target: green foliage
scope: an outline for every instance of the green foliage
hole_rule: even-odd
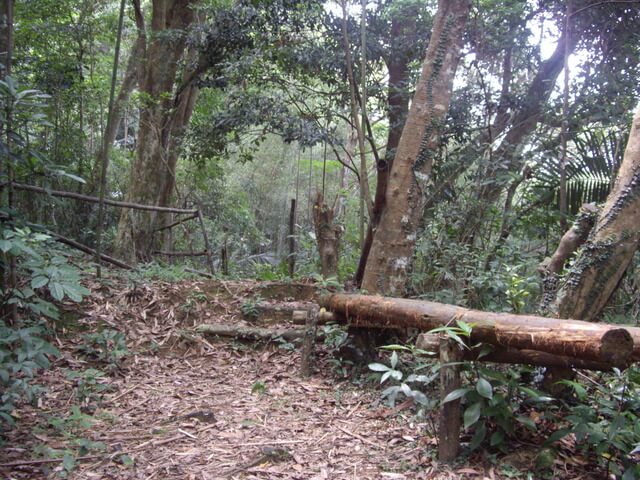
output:
[[[259,315],[261,310],[259,304],[264,300],[259,296],[257,296],[252,299],[248,299],[243,302],[240,307],[242,312],[245,317],[251,320],[255,320]]]
[[[252,384],[251,391],[252,394],[256,394],[260,395],[266,393],[266,389],[267,389],[266,383],[262,380],[258,380]]]
[[[67,478],[71,472],[75,469],[77,457],[85,456],[94,452],[106,451],[106,445],[101,442],[96,442],[82,436],[83,432],[89,429],[93,426],[93,418],[89,415],[83,413],[77,405],[73,405],[69,414],[65,417],[49,416],[47,419],[49,426],[54,430],[55,434],[63,438],[67,444],[66,448],[62,449],[54,449],[46,445],[39,445],[34,449],[34,453],[45,458],[62,458],[62,470],[56,472],[58,477],[63,478]]]
[[[510,368],[501,371],[478,366],[472,363],[467,362],[464,369],[469,385],[453,391],[446,396],[442,403],[464,398],[463,424],[465,429],[473,428],[474,432],[469,448],[474,450],[482,445],[488,439],[488,446],[494,448],[504,448],[507,444],[509,438],[515,436],[517,424],[533,430],[537,428],[535,422],[528,416],[524,414],[525,407],[535,404],[550,402],[551,398],[534,389],[521,384],[521,379],[524,372],[520,369]]]
[[[76,398],[83,406],[101,400],[104,392],[108,391],[112,388],[107,382],[106,373],[100,370],[90,368],[82,371],[67,371],[67,378],[75,383],[75,394]]]
[[[44,389],[32,382],[39,370],[50,367],[49,356],[56,356],[60,353],[48,342],[44,339],[45,327],[39,322],[32,322],[31,326],[25,325],[19,328],[7,326],[4,321],[0,321],[0,417],[3,421],[13,425],[12,413],[16,405],[23,400],[33,404]]]
[[[399,369],[399,358],[397,352],[393,351],[390,357],[388,366],[381,363],[372,363],[368,365],[369,369],[375,372],[381,373],[380,382],[381,384],[390,379],[395,381],[396,385],[389,386],[382,392],[382,396],[388,403],[390,407],[394,407],[398,397],[401,394],[408,398],[413,398],[416,403],[428,409],[432,409],[438,402],[428,399],[426,395],[419,389],[415,386],[420,385],[423,387],[432,383],[438,376],[438,367],[433,368],[429,375],[421,375],[411,374],[407,376]]]
[[[324,345],[327,350],[334,372],[341,377],[347,377],[354,362],[343,353],[352,347],[349,335],[345,326],[336,324],[329,323],[322,326],[324,338]]]
[[[1,288],[3,318],[0,322],[0,417],[3,422],[13,423],[12,412],[21,401],[35,402],[42,388],[33,382],[38,371],[50,366],[49,357],[59,355],[57,349],[46,340],[47,330],[44,318],[58,319],[58,310],[50,300],[79,302],[90,292],[80,284],[80,274],[53,246],[48,235],[36,232],[22,223],[13,210],[3,209],[2,213],[10,220],[0,223],[0,260],[3,272]],[[9,76],[0,82],[0,114],[3,125],[12,127],[9,132],[10,142],[4,135],[0,140],[0,152],[15,173],[36,172],[45,172],[47,166],[39,152],[32,148],[30,140],[36,130],[49,125],[43,112],[45,95],[36,90],[21,87]],[[10,270],[15,272],[15,284],[11,279]]]
[[[79,350],[90,356],[98,361],[107,365],[111,370],[119,367],[122,360],[130,353],[126,345],[126,340],[124,334],[116,330],[105,328],[99,332],[83,335],[84,343],[77,348]]]
[[[607,478],[611,472],[624,480],[640,479],[640,467],[635,458],[640,449],[640,371],[635,366],[624,372],[615,370],[613,374],[605,377],[603,383],[591,381],[587,387],[575,381],[562,381],[573,389],[578,403],[569,406],[565,420],[567,425],[558,429],[547,441],[550,444],[569,434],[574,434],[579,445],[590,458],[595,458],[605,471]]]

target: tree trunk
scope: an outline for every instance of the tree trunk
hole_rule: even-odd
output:
[[[150,42],[147,47],[144,68],[144,77],[140,86],[143,102],[140,118],[140,125],[136,155],[132,168],[126,200],[138,203],[154,205],[166,205],[167,189],[171,190],[173,183],[171,161],[169,149],[174,122],[174,111],[179,116],[182,91],[177,101],[171,99],[180,60],[183,56],[186,43],[186,34],[184,30],[194,21],[193,7],[197,0],[153,0]],[[157,225],[157,214],[153,212],[136,212],[124,210],[120,218],[117,236],[117,246],[120,256],[132,263],[149,260],[153,245],[153,232]]]
[[[424,209],[424,193],[430,178],[433,157],[438,145],[440,126],[448,109],[451,97],[453,81],[457,67],[465,28],[470,8],[469,0],[440,0],[422,72],[395,157],[386,192],[386,206],[376,231],[363,278],[362,287],[370,292],[378,292],[393,295],[401,294],[404,289],[407,275],[411,265],[418,227]]]
[[[526,315],[485,312],[432,302],[376,296],[333,294],[321,298],[320,305],[330,311],[347,318],[350,325],[361,327],[384,328],[413,328],[425,331],[462,321],[472,326],[470,343],[482,342],[501,347],[540,351],[556,355],[596,361],[617,366],[627,366],[632,357],[636,361],[640,356],[640,346],[633,343],[640,329],[636,328],[605,325],[575,320],[562,320]]]
[[[410,5],[409,11],[402,10],[392,17],[391,37],[392,47],[390,56],[386,61],[389,75],[387,97],[387,115],[389,127],[384,159],[380,159],[376,165],[377,181],[371,217],[355,277],[356,286],[361,286],[374,235],[385,207],[385,199],[389,175],[405,123],[408,112],[409,98],[408,92],[410,75],[409,60],[406,51],[405,37],[415,30],[415,6]],[[402,45],[392,48],[395,43]]]
[[[338,269],[340,238],[342,233],[342,227],[334,224],[334,211],[325,204],[322,194],[319,191],[313,210],[314,222],[316,237],[321,263],[321,270],[323,278],[337,277],[338,273]]]
[[[461,398],[443,404],[440,413],[438,429],[438,460],[442,462],[451,462],[457,457],[460,446],[460,437],[461,419],[460,410]],[[439,339],[440,381],[440,398],[443,403],[447,395],[461,387],[460,371],[463,352],[459,344],[452,339],[443,336]]]
[[[632,259],[640,244],[640,156],[640,107],[635,114],[623,160],[614,186],[605,204],[599,212],[597,221],[558,294],[554,310],[560,318],[571,317],[589,321],[597,318],[613,293]]]
[[[558,292],[560,275],[564,267],[565,263],[586,241],[594,226],[598,212],[598,208],[592,203],[582,205],[581,211],[571,228],[563,235],[557,248],[553,255],[544,259],[537,268],[541,276],[542,290],[542,298],[538,312],[541,314],[548,314],[550,306],[554,303]]]
[[[0,79],[3,79],[9,74],[11,70],[12,55],[11,54],[13,47],[13,8],[14,0],[2,0],[0,3]]]

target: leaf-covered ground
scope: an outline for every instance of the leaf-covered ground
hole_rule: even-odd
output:
[[[337,375],[326,351],[319,344],[315,374],[306,380],[299,377],[300,353],[287,344],[245,344],[232,340],[205,339],[193,331],[201,323],[247,324],[246,315],[259,300],[312,302],[316,293],[314,286],[259,284],[244,282],[189,282],[135,286],[115,280],[110,284],[93,285],[91,301],[86,301],[80,314],[71,309],[57,329],[56,343],[63,355],[41,379],[47,390],[38,405],[21,407],[16,428],[8,433],[8,440],[0,449],[0,473],[7,479],[66,478],[79,479],[359,479],[391,479],[504,478],[516,476],[517,468],[478,457],[468,465],[444,466],[435,462],[436,441],[433,437],[433,419],[417,422],[411,404],[404,403],[391,410],[379,402],[380,392],[369,386],[355,385]],[[118,368],[109,369],[109,352],[95,353],[80,352],[84,335],[108,328],[125,333],[129,352]],[[573,465],[564,458],[560,478],[589,478],[583,461],[576,459]],[[525,468],[535,455],[524,445],[511,463]],[[86,372],[90,367],[105,373],[75,377],[72,372]],[[118,352],[117,340],[110,339],[111,354]]]

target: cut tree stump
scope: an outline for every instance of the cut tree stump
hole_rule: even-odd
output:
[[[320,306],[345,318],[350,326],[376,328],[412,328],[424,331],[447,325],[455,326],[457,320],[472,325],[471,343],[482,342],[501,347],[522,350],[532,350],[560,356],[592,361],[623,368],[629,365],[640,353],[640,345],[634,345],[634,338],[638,338],[637,328],[616,326],[580,321],[501,313],[483,312],[450,305],[424,301],[374,296],[339,294],[333,294],[322,297]]]

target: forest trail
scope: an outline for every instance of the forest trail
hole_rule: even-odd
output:
[[[62,463],[31,463],[34,449],[45,444],[61,452],[80,441],[90,446],[86,460],[77,462],[68,474],[70,479],[215,479],[222,478],[345,479],[462,478],[436,469],[432,459],[436,440],[425,436],[426,424],[416,423],[408,403],[391,410],[380,403],[379,392],[354,385],[336,375],[326,352],[318,351],[317,372],[309,379],[299,378],[300,351],[289,346],[243,344],[236,341],[209,341],[189,333],[201,322],[245,323],[238,304],[267,294],[274,298],[310,300],[314,287],[286,286],[284,294],[271,284],[185,282],[172,284],[156,282],[152,286],[134,286],[116,282],[109,287],[96,288],[73,329],[60,327],[57,344],[63,354],[52,369],[44,373],[43,383],[49,388],[38,408],[25,406],[7,444],[0,450],[3,466],[1,470],[13,479],[54,478],[62,472]],[[69,378],[69,371],[103,367],[77,354],[83,333],[96,331],[99,325],[125,332],[130,352],[120,367],[96,383],[109,385],[104,393],[97,394],[96,385]],[[78,401],[84,395],[82,415],[69,416],[70,405]],[[56,428],[48,418],[67,418]]]

